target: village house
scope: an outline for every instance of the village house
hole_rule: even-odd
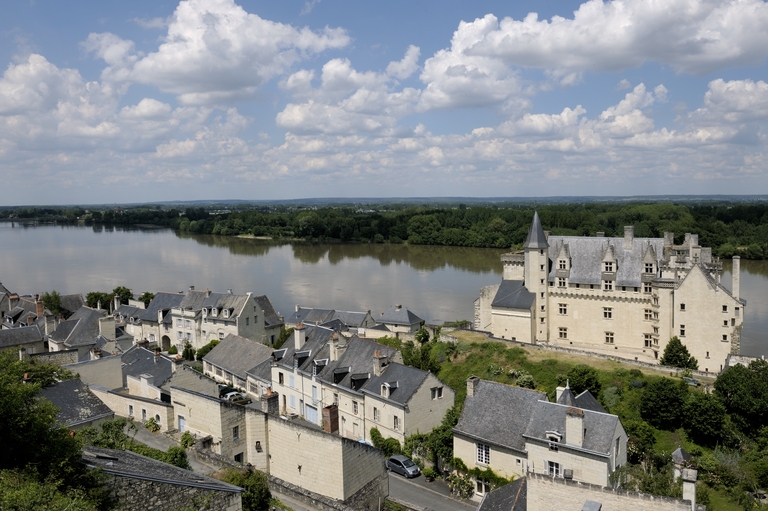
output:
[[[522,251],[502,255],[503,278],[500,284],[483,288],[475,304],[475,329],[489,331],[495,337],[529,343],[547,343],[605,353],[652,362],[658,360],[672,336],[677,336],[698,361],[701,371],[721,372],[728,354],[739,351],[745,304],[740,298],[740,259],[734,256],[732,290],[727,290],[720,282],[722,263],[712,255],[712,249],[698,245],[698,235],[686,234],[682,244],[676,244],[673,233],[665,233],[663,238],[637,238],[631,225],[624,228],[624,237],[608,238],[598,232],[596,237],[550,235],[544,231],[536,212]]]
[[[300,323],[307,325],[312,324],[326,326],[342,333],[348,332],[351,334],[364,335],[365,329],[374,327],[377,323],[372,316],[370,310],[364,312],[352,311],[342,311],[331,309],[308,308],[297,305],[293,314],[286,319],[286,327],[294,327]]]
[[[117,296],[113,314],[118,325],[124,326],[126,332],[138,340],[146,340],[159,346],[163,351],[167,351],[172,344],[172,322],[169,314],[172,308],[178,307],[184,298],[184,293],[175,293],[157,292],[146,308],[143,303],[133,303],[125,305],[121,305]]]
[[[388,308],[387,311],[381,313],[380,317],[376,318],[376,322],[386,326],[391,333],[414,333],[420,329],[424,324],[424,320],[419,317],[406,307],[399,304]]]
[[[504,477],[522,477],[530,473],[570,479],[603,486],[608,485],[610,474],[626,463],[628,437],[617,416],[607,413],[587,390],[575,397],[569,388],[558,388],[557,402],[549,402],[545,393],[483,380],[477,377],[467,379],[467,396],[461,416],[454,430],[454,454],[470,468],[490,469]],[[481,498],[490,489],[486,481],[476,480],[476,495]]]
[[[229,334],[203,358],[203,366],[204,374],[222,383],[241,389],[247,389],[247,371],[264,362],[270,360],[273,350],[264,344],[237,335]]]
[[[65,427],[72,431],[76,431],[89,427],[94,427],[105,421],[114,418],[114,412],[107,406],[78,378],[69,379],[41,389],[38,396],[49,401],[59,409],[57,417],[57,424]]]

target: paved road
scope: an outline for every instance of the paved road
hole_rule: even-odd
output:
[[[476,503],[457,500],[450,497],[447,485],[443,481],[426,482],[423,476],[411,479],[407,479],[399,475],[389,473],[389,493],[391,498],[407,503],[425,511],[473,511],[478,508]]]

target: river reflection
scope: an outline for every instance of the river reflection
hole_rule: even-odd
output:
[[[499,257],[505,250],[493,249],[375,244],[318,244],[217,236],[178,234],[166,229],[147,229],[100,226],[86,227],[44,225],[30,226],[0,222],[0,281],[12,291],[27,294],[56,290],[62,293],[86,293],[90,291],[109,291],[119,285],[126,285],[138,294],[144,291],[179,291],[193,285],[200,289],[267,294],[281,315],[289,315],[296,304],[347,310],[371,310],[376,316],[393,304],[403,304],[428,321],[473,320],[475,300],[481,287],[500,282],[502,268]],[[742,335],[742,353],[746,355],[768,355],[766,336],[768,329],[768,261],[742,261],[741,297],[747,300],[745,326]],[[731,261],[725,261],[722,283],[731,288]]]

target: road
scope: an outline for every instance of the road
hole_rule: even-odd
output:
[[[401,501],[424,511],[474,511],[477,507],[477,503],[462,501],[451,498],[446,484],[442,481],[426,482],[423,476],[412,479],[408,479],[390,472],[389,479],[389,493],[391,498]]]

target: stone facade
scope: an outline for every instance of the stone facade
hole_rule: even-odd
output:
[[[698,361],[701,371],[720,372],[729,353],[738,353],[745,306],[739,297],[739,258],[734,258],[734,289],[730,291],[720,284],[722,265],[709,248],[698,246],[698,235],[686,234],[683,244],[675,245],[673,233],[665,233],[664,238],[635,238],[633,227],[625,227],[624,238],[587,237],[549,236],[542,229],[536,214],[523,251],[503,255],[504,274],[502,284],[483,288],[475,304],[475,328],[489,332],[495,337],[522,342],[545,343],[613,354],[620,357],[651,362],[658,361],[671,337],[677,336]],[[521,285],[520,292],[511,293],[513,281]]]
[[[157,481],[143,480],[109,474],[107,478],[107,485],[118,502],[118,509],[125,510],[166,511],[170,509],[206,510],[213,509],[224,511],[238,511],[242,510],[241,496],[239,492],[226,492],[179,485]]]
[[[90,385],[91,391],[118,416],[127,418],[143,422],[150,418],[154,418],[160,427],[160,431],[164,432],[177,428],[174,419],[174,411],[171,404],[162,402],[157,400],[139,396],[134,396],[125,392],[111,390],[95,385]]]

